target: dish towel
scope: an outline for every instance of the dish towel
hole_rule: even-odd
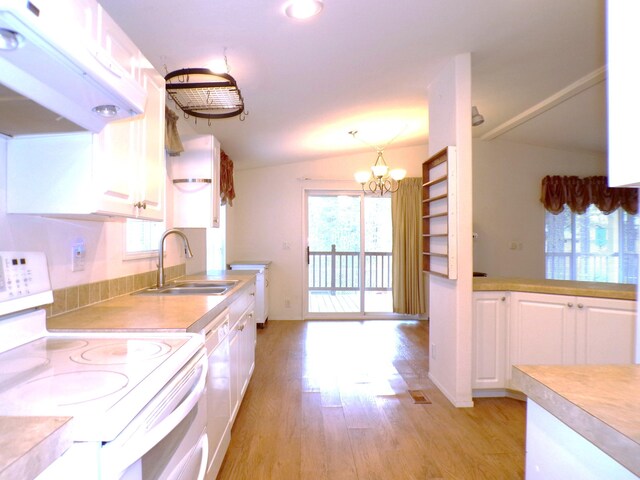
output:
[[[165,107],[165,148],[169,156],[179,156],[184,150],[184,148],[178,133],[177,125],[178,115],[167,107]]]

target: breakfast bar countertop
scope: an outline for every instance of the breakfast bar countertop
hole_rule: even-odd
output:
[[[640,398],[640,365],[576,365],[572,366],[513,366],[513,380],[517,389],[525,393],[527,397],[538,404],[568,426],[636,475],[640,475],[640,416],[637,399]]]
[[[72,443],[68,430],[72,424],[70,417],[6,417],[0,416],[0,467],[0,480],[12,480],[22,478],[33,478],[37,476],[68,449]]]
[[[636,286],[632,284],[621,284],[597,282],[537,279],[510,277],[473,277],[473,291],[511,291],[578,296],[593,297],[627,300],[636,300]]]

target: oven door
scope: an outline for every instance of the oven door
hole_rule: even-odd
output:
[[[206,399],[204,395],[207,369],[207,358],[203,349],[185,368],[174,377],[117,438],[103,446],[100,453],[101,461],[101,478],[132,480],[162,479],[173,480],[200,480],[205,477],[208,455],[208,444],[206,432]]]

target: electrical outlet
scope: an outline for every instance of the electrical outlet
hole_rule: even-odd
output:
[[[291,302],[289,298],[285,298],[284,303],[285,308],[291,308]]]
[[[85,267],[85,255],[86,251],[85,246],[83,241],[73,244],[72,249],[71,270],[74,272],[83,271]]]

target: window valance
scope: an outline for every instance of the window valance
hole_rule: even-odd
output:
[[[606,176],[579,177],[575,176],[547,176],[542,179],[541,195],[540,200],[548,211],[556,215],[563,211],[566,204],[572,212],[580,214],[584,213],[592,203],[605,214],[609,214],[620,207],[630,214],[638,214],[638,190],[634,188],[609,188]]]

